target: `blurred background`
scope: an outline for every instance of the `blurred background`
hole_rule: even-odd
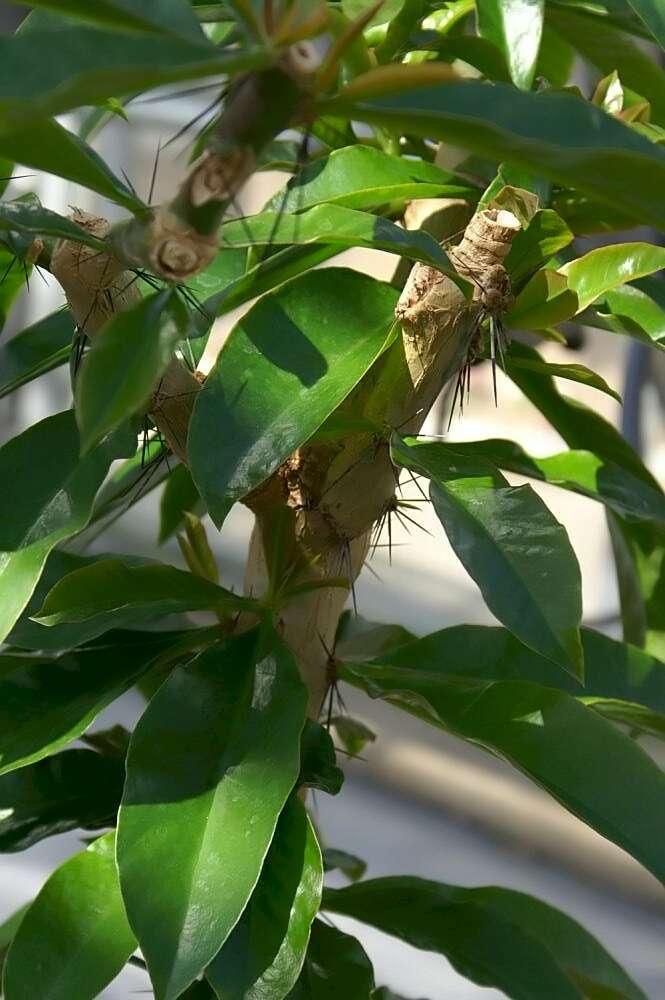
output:
[[[533,893],[578,919],[622,962],[652,1000],[665,999],[665,891],[633,859],[582,824],[501,761],[348,689],[342,692],[349,714],[364,721],[378,736],[359,760],[340,759],[347,781],[337,799],[318,794],[313,809],[326,846],[348,850],[366,860],[369,875],[408,873],[468,886],[495,884]],[[391,566],[386,548],[379,547],[356,587],[359,613],[370,620],[402,624],[419,635],[460,622],[489,624],[493,621],[476,587],[460,567],[431,511],[422,503],[410,535],[395,524]],[[662,416],[665,357],[610,333],[585,330],[574,351],[549,342],[542,352],[552,362],[576,361],[593,368],[624,396],[624,409],[606,395],[568,381],[563,388],[621,427],[665,485],[665,433]],[[535,486],[567,529],[583,570],[585,623],[618,637],[618,598],[603,509],[589,500],[539,484]],[[116,118],[94,143],[115,171],[125,171],[141,195],[148,196],[156,151],[204,107],[210,96],[188,95],[130,104],[128,123]],[[494,407],[488,365],[474,369],[471,405],[453,418],[450,440],[509,437],[539,457],[563,449],[565,443],[509,381],[499,374],[499,407]],[[502,994],[467,983],[438,956],[417,952],[381,934],[339,918],[340,927],[353,927],[374,960],[377,980],[408,997],[453,1000],[489,1000]],[[81,846],[76,834],[46,840],[23,854],[0,859],[0,921],[35,894],[52,869]],[[71,405],[68,371],[60,370],[43,377],[0,403],[0,444],[41,418]],[[94,542],[94,550],[149,555],[182,566],[178,545],[169,542],[157,552],[159,489]],[[238,506],[219,534],[206,522],[226,585],[241,587],[251,516]],[[89,193],[52,177],[35,176],[13,184],[9,197],[34,189],[47,207],[65,214],[72,204],[111,218],[118,210]],[[35,279],[15,307],[2,335],[7,338],[63,302],[58,287]],[[154,200],[172,191],[187,164],[183,143],[170,146],[160,155]],[[353,250],[325,266],[350,266],[388,280],[397,262],[390,254]],[[257,211],[286,178],[267,172],[254,178],[242,196],[242,211]],[[140,970],[128,969],[101,995],[106,1000],[121,1000],[151,991]],[[143,708],[139,695],[129,694],[98,719],[95,729],[117,722],[131,727]],[[203,364],[208,366],[238,316],[237,312],[220,321]],[[0,2],[0,31],[11,31],[21,17],[20,9]],[[440,434],[447,426],[444,403],[435,407],[425,431]]]

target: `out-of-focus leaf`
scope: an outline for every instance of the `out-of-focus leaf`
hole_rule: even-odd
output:
[[[449,142],[496,161],[510,161],[565,186],[573,186],[647,224],[665,228],[665,208],[659,209],[660,194],[665,184],[665,152],[617,121],[572,94],[552,90],[529,94],[499,83],[490,86],[482,82],[465,81],[395,92],[391,95],[357,101],[343,93],[323,106],[326,112],[346,114],[356,120],[400,130],[405,133]],[[626,185],[625,176],[631,176],[631,183]]]
[[[130,921],[146,959],[158,1000],[176,998],[216,956],[240,917],[256,885],[281,810],[296,781],[300,763],[300,737],[305,718],[307,695],[292,655],[273,638],[267,651],[261,650],[258,632],[251,632],[210,649],[184,668],[177,668],[153,698],[134,732],[127,761],[127,779],[118,824],[118,860],[122,890]]]
[[[4,594],[0,615],[0,641],[6,637],[28,602],[40,576],[48,555],[58,543],[80,531],[88,522],[95,496],[113,460],[134,451],[134,436],[125,429],[121,429],[107,439],[82,460],[79,456],[80,444],[73,411],[69,410],[41,421],[0,448],[0,481],[3,485],[0,491],[0,585]]]
[[[206,977],[212,985],[219,1000],[238,1000],[242,997],[261,999],[276,996],[285,997],[293,987],[300,973],[305,958],[312,922],[319,908],[323,883],[323,870],[321,852],[311,823],[297,795],[291,795],[281,815],[257,885],[242,916],[221,950],[206,971]]]
[[[174,291],[167,289],[141,299],[133,306],[114,315],[97,335],[77,378],[75,395],[77,420],[81,434],[82,451],[86,452],[106,434],[147,405],[155,385],[167,367],[186,324],[186,311]]]
[[[202,44],[205,40],[196,18],[187,0],[151,0],[151,4],[148,8],[139,0],[96,0],[94,7],[84,0],[33,0],[31,7],[69,16],[100,25],[106,25],[125,31],[137,31],[190,37]],[[151,44],[155,39],[145,39],[146,44]]]
[[[327,848],[323,850],[323,864],[325,872],[329,872],[339,870],[351,881],[356,881],[364,876],[367,868],[366,862],[356,856],[344,851],[333,848]]]
[[[665,74],[659,64],[623,31],[605,17],[583,9],[557,5],[548,9],[548,22],[563,37],[586,59],[594,65],[605,75],[618,68],[623,83],[645,97],[651,104],[657,121],[665,121]]]
[[[481,35],[491,41],[501,49],[509,67],[512,79],[516,86],[527,91],[533,82],[542,37],[545,0],[478,0],[477,6],[478,26]]]
[[[342,996],[359,1000],[369,1000],[374,986],[374,972],[369,958],[358,940],[317,918],[312,924],[311,935],[307,956],[299,979],[287,1000],[338,1000]]]
[[[665,530],[661,524],[633,523],[612,514],[609,519],[616,564],[625,639],[641,646],[661,660],[665,660]]]
[[[334,151],[326,158],[310,164],[287,184],[287,195],[280,191],[268,202],[266,209],[296,213],[320,204],[327,203],[362,211],[376,211],[390,205],[401,205],[415,198],[459,197],[477,199],[478,191],[463,180],[427,162],[394,156],[368,146],[355,145]]]
[[[74,323],[68,311],[60,310],[50,314],[15,336],[0,347],[0,398],[4,397],[39,376],[67,362],[74,333]]]
[[[463,888],[412,877],[399,876],[372,880],[336,890],[325,890],[324,908],[368,923],[417,947],[443,954],[458,972],[482,986],[495,986],[516,1000],[530,1000],[534,997],[549,995],[560,1000],[580,1000],[584,996],[609,995],[582,992],[577,986],[576,975],[581,974],[596,987],[612,991],[612,996],[629,1000],[646,1000],[643,992],[591,934],[566,914],[529,895],[496,887]]]
[[[578,311],[582,311],[598,299],[620,286],[665,268],[665,248],[650,243],[625,243],[612,246],[600,247],[560,268],[560,272],[567,277],[568,287],[578,296]]]
[[[81,735],[104,708],[133,685],[175,641],[170,634],[113,633],[104,645],[91,645],[56,660],[26,659],[25,664],[0,677],[0,774],[6,773],[51,755]]]
[[[580,570],[564,528],[530,487],[510,487],[495,467],[439,447],[436,443],[419,443],[413,439],[403,441],[394,434],[390,451],[396,462],[430,478],[432,501],[452,546],[465,568],[478,585],[490,610],[515,635],[528,646],[577,676],[583,677],[583,657],[579,633],[582,608]]]
[[[397,294],[393,288],[355,272],[341,269],[328,269],[307,274],[257,303],[235,327],[196,401],[190,425],[188,451],[193,478],[215,523],[220,526],[233,504],[265,480],[297,447],[309,438],[352,390],[384,348],[389,338]]]
[[[376,656],[383,652],[412,640],[416,636],[400,625],[388,625],[371,622],[347,610],[340,618],[335,641],[335,652],[345,659],[360,657],[364,658]]]
[[[368,743],[373,743],[376,739],[375,733],[359,720],[344,715],[331,718],[331,723],[339,740],[347,752],[354,757],[360,754]]]
[[[90,189],[137,214],[145,213],[146,205],[132,192],[127,184],[118,178],[92,148],[51,118],[31,115],[29,129],[18,113],[6,119],[4,128],[0,128],[0,155],[7,156],[29,167],[59,176]]]
[[[632,8],[644,23],[661,48],[665,50],[665,11],[659,0],[628,0]]]
[[[109,833],[69,860],[52,874],[25,914],[10,948],[6,961],[4,987],[6,1000],[87,1000],[98,995],[118,974],[136,948],[136,942],[127,921],[121,898],[114,858],[114,833]]]
[[[228,611],[253,610],[258,606],[250,599],[239,596],[207,580],[165,564],[130,565],[121,559],[114,558],[96,561],[63,577],[48,594],[41,609],[33,618],[47,627],[63,623],[82,622],[101,617],[107,630],[113,621],[117,627],[144,622],[153,617],[160,617],[174,613],[207,609],[218,609]]]
[[[334,795],[340,791],[344,780],[344,774],[338,766],[334,744],[328,731],[321,725],[308,719],[303,730],[301,744],[301,768],[299,778],[299,783],[307,787],[312,787]]]
[[[105,244],[69,219],[43,207],[36,198],[31,200],[20,199],[8,202],[0,202],[0,230],[17,232],[37,236],[47,236],[57,239],[72,240],[99,250],[105,248]],[[4,38],[0,35],[0,49]]]
[[[446,273],[459,277],[436,241],[426,232],[419,230],[407,230],[382,217],[333,204],[321,204],[296,215],[269,211],[238,221],[229,222],[222,228],[222,240],[231,246],[243,246],[320,243],[338,246],[342,249],[359,246],[387,251],[427,263]]]
[[[160,518],[159,543],[162,543],[183,527],[185,512],[203,513],[204,506],[187,466],[179,464],[169,475],[162,494],[160,505]]]
[[[597,302],[594,310],[585,313],[581,320],[628,336],[665,350],[665,302],[661,279],[654,277],[643,279],[636,284],[628,284],[617,287],[610,291],[601,302]]]
[[[95,830],[114,825],[124,782],[124,767],[121,760],[109,758],[87,750],[72,749],[66,751],[0,777],[0,852],[23,851],[44,838],[75,829]]]

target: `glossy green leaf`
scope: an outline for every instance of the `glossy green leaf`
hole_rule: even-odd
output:
[[[267,653],[260,650],[258,633],[251,632],[210,649],[186,667],[176,669],[151,701],[133,736],[127,761],[127,779],[118,825],[118,865],[127,912],[147,962],[158,1000],[177,998],[214,958],[240,917],[256,885],[280,813],[299,773],[300,737],[305,718],[307,694],[291,654],[274,639]]]
[[[323,850],[323,864],[325,873],[337,870],[341,871],[346,877],[352,881],[356,881],[364,876],[367,868],[366,862],[356,856],[345,851],[333,848],[327,848]]]
[[[179,464],[169,475],[162,494],[160,504],[160,516],[159,543],[161,544],[183,527],[185,512],[203,513],[204,506],[187,466]]]
[[[0,777],[0,852],[23,851],[44,838],[75,829],[95,830],[114,825],[124,782],[124,767],[122,761],[85,750],[74,749],[66,751]]]
[[[301,747],[301,768],[299,776],[299,784],[310,787],[335,795],[340,791],[344,780],[344,774],[337,765],[337,758],[334,744],[328,730],[323,726],[311,720],[307,720],[302,734]]]
[[[617,571],[624,635],[627,641],[634,642],[665,661],[665,530],[662,525],[630,522],[611,514],[609,521]]]
[[[574,10],[566,6],[553,5],[548,11],[548,19],[554,29],[563,37],[586,59],[599,69],[604,75],[618,69],[623,84],[638,92],[650,102],[656,121],[665,121],[665,73],[658,63],[626,32],[621,30],[607,18],[581,8]]]
[[[56,660],[27,659],[25,664],[0,678],[0,775],[36,762],[54,753],[82,734],[102,710],[136,682],[175,641],[169,634],[152,633],[148,635],[128,632],[111,634],[108,644],[91,645]]]
[[[175,613],[206,609],[231,611],[252,610],[257,606],[251,599],[239,596],[207,580],[165,564],[132,565],[121,559],[113,558],[96,561],[63,577],[48,594],[42,607],[33,619],[47,626],[86,621],[102,617],[106,628],[110,628],[112,621],[120,627]]]
[[[30,285],[30,267],[24,266],[24,262],[18,259],[13,250],[0,246],[0,305],[0,333],[4,327],[13,305],[20,293],[24,291]],[[4,371],[0,370],[0,380],[4,380]]]
[[[77,378],[75,395],[77,419],[81,435],[82,451],[86,452],[106,434],[147,405],[156,384],[167,367],[186,324],[186,311],[174,291],[167,289],[138,300],[136,305],[113,316],[97,335]]]
[[[0,979],[2,976],[7,952],[25,914],[30,904],[25,904],[0,924]],[[0,990],[3,989],[0,982]]]
[[[323,884],[323,869],[320,849],[310,820],[299,798],[293,794],[281,814],[258,883],[242,916],[221,950],[206,971],[206,977],[221,1000],[272,1000],[277,996],[286,997],[298,978],[305,958],[312,922],[319,908]]]
[[[644,23],[661,48],[665,50],[665,11],[659,0],[628,0],[632,8]]]
[[[317,918],[313,924],[307,956],[299,979],[288,1000],[338,1000],[342,996],[356,1000],[369,1000],[374,986],[374,972],[369,958],[358,940]]]
[[[344,664],[339,675],[375,697],[386,698],[403,709],[466,740],[475,743],[511,762],[583,821],[629,852],[663,881],[665,877],[665,849],[653,832],[665,819],[665,775],[639,746],[591,708],[567,693],[524,680],[470,681],[409,667],[376,664]]]
[[[489,85],[474,80],[402,91],[393,95],[359,100],[343,95],[325,104],[325,111],[350,115],[353,119],[455,144],[496,161],[511,161],[541,176],[564,185],[578,188],[647,224],[665,228],[665,208],[660,210],[660,194],[665,184],[665,152],[617,121],[572,94],[552,90],[539,93],[526,93],[500,83]],[[630,184],[625,183],[626,175],[632,179]]]
[[[287,456],[309,438],[352,390],[384,348],[392,326],[397,293],[393,288],[357,273],[340,268],[308,273],[257,303],[235,327],[196,401],[190,425],[188,451],[193,478],[215,523],[220,526],[233,503],[264,481]]]
[[[565,530],[530,487],[511,487],[492,465],[468,459],[436,444],[423,444],[409,438],[405,443],[394,435],[391,452],[395,461],[430,478],[432,502],[452,546],[467,571],[478,585],[490,610],[515,635],[528,646],[577,676],[583,676],[583,657],[579,634],[582,606],[579,566]]]
[[[590,325],[610,329],[614,332],[628,335],[645,343],[665,349],[665,300],[662,295],[661,280],[657,277],[641,279],[636,285],[628,284],[617,287],[607,294],[602,302],[597,302],[594,310],[587,311],[580,319]]]
[[[464,888],[407,876],[397,876],[372,880],[337,890],[327,890],[324,897],[325,908],[372,925],[419,948],[440,953],[463,975],[481,986],[495,986],[516,1000],[532,1000],[536,996],[550,996],[562,1000],[579,1000],[590,995],[577,988],[576,979],[579,973],[597,986],[617,991],[616,996],[629,1000],[646,1000],[642,991],[593,936],[566,914],[529,895],[497,887]]]
[[[499,439],[474,442],[455,442],[452,446],[442,443],[441,447],[471,458],[476,457],[493,463],[503,470],[520,474],[574,491],[603,503],[619,514],[640,520],[664,522],[665,518],[665,496],[661,490],[637,477],[629,470],[609,459],[600,457],[587,450],[571,450],[540,458],[528,454],[515,442]]]
[[[106,25],[125,30],[182,35],[203,42],[204,38],[188,0],[152,0],[148,8],[139,0],[96,0],[94,7],[84,0],[36,0],[30,4],[34,8],[41,9],[73,17],[96,24]]]
[[[510,70],[511,77],[516,86],[527,91],[533,82],[542,37],[545,0],[478,0],[477,5],[478,27],[481,35],[499,47],[504,54]]]
[[[438,631],[376,658],[378,663],[427,671],[450,680],[492,681],[523,680],[569,692],[586,703],[592,698],[595,709],[606,715],[605,703],[620,702],[625,706],[643,707],[661,719],[656,728],[662,728],[665,721],[665,664],[635,647],[612,639],[590,629],[581,629],[585,660],[585,678],[583,683],[557,669],[552,663],[521,644],[507,630],[495,627],[460,625]]]
[[[341,249],[358,246],[387,251],[432,265],[445,272],[457,275],[439,245],[428,233],[418,230],[408,230],[398,226],[387,219],[336,204],[321,204],[296,215],[268,211],[246,219],[229,222],[221,230],[222,241],[232,246],[251,246],[318,243],[334,245]]]
[[[600,375],[583,365],[575,364],[558,364],[530,358],[518,357],[513,358],[507,357],[506,362],[506,367],[521,368],[540,374],[570,380],[596,389],[610,396],[618,402],[622,402],[621,397],[618,392],[610,387]]]
[[[4,128],[0,128],[0,155],[7,156],[29,167],[59,176],[90,189],[135,213],[145,213],[146,207],[140,198],[131,191],[127,184],[119,179],[93,149],[54,120],[44,117],[31,116],[29,129],[21,119],[24,115],[18,113],[6,116]]]
[[[537,211],[527,227],[520,231],[513,242],[505,262],[514,290],[518,287],[552,257],[571,243],[574,237],[572,232],[562,218],[552,209],[542,209]]]
[[[559,271],[567,276],[569,288],[578,296],[578,311],[582,310],[617,287],[665,268],[665,248],[649,243],[625,243],[612,246],[600,247],[577,259],[563,266]]]
[[[26,913],[10,948],[5,967],[4,987],[6,1000],[87,1000],[98,995],[118,974],[136,948],[136,943],[126,918],[119,889],[114,859],[114,834],[110,833],[98,840],[85,851],[76,855],[54,872]]]
[[[572,318],[578,310],[578,297],[568,286],[567,278],[557,271],[542,269],[535,273],[519,294],[514,304],[505,316],[506,325],[511,328],[529,330],[538,330],[553,326]]]
[[[425,161],[397,157],[365,145],[352,145],[332,152],[323,160],[318,160],[306,167],[287,184],[286,192],[278,192],[269,202],[266,208],[289,213],[297,213],[314,206],[326,203],[363,211],[374,211],[394,204],[400,206],[413,198],[458,197],[477,197],[478,191],[464,181]]]
[[[0,347],[0,399],[43,374],[67,362],[74,333],[74,324],[69,312],[60,310],[45,317],[12,338]]]
[[[25,607],[40,577],[45,561],[55,545],[79,531],[88,523],[95,496],[113,460],[134,449],[133,435],[121,429],[83,459],[79,458],[80,444],[73,411],[65,411],[38,423],[0,448],[0,482],[4,483],[0,495],[0,585],[4,594],[0,614],[0,640],[5,638]]]

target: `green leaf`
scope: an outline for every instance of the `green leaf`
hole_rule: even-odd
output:
[[[54,753],[81,735],[104,708],[133,685],[175,641],[169,634],[112,633],[103,644],[89,646],[55,660],[25,658],[25,664],[0,677],[0,775],[34,763]]]
[[[331,723],[337,736],[346,751],[352,756],[357,756],[362,752],[367,744],[375,742],[377,735],[362,722],[347,715],[343,715],[332,718]]]
[[[1,980],[7,952],[24,916],[28,909],[30,904],[25,904],[11,915],[9,918],[0,924],[0,990],[2,989]]]
[[[0,246],[0,304],[0,331],[2,331],[15,301],[20,293],[29,286],[29,268],[20,260],[13,250]],[[0,380],[5,378],[4,370],[1,371]]]
[[[552,257],[571,243],[574,235],[561,217],[552,209],[540,209],[534,216],[527,227],[521,230],[517,235],[504,262],[510,276],[513,288],[517,288]]]
[[[556,31],[563,37],[586,59],[599,69],[604,76],[617,68],[623,84],[636,91],[650,102],[655,119],[661,122],[665,121],[665,74],[657,61],[608,18],[580,9],[548,5],[548,20]]]
[[[197,19],[194,15],[188,0],[152,0],[148,8],[139,0],[97,0],[93,6],[83,0],[33,0],[32,7],[78,18],[96,24],[106,25],[127,31],[142,31],[160,34],[174,34],[180,36],[192,37],[200,42],[204,41]]]
[[[318,919],[312,924],[311,937],[306,959],[299,979],[287,1000],[337,1000],[341,997],[357,1000],[369,1000],[374,986],[374,974],[371,962],[359,941],[354,937]]]
[[[0,231],[15,231],[23,234],[48,236],[56,239],[73,240],[96,249],[104,250],[106,245],[103,241],[93,236],[76,223],[42,206],[36,197],[28,199],[19,199],[9,202],[0,202]],[[0,50],[4,38],[0,35]]]
[[[331,848],[323,849],[323,866],[326,873],[331,871],[340,870],[349,880],[356,881],[364,876],[367,868],[367,863],[361,859],[354,855],[342,850]]]
[[[121,627],[174,613],[207,609],[220,609],[230,611],[255,610],[257,606],[251,599],[239,596],[205,579],[164,564],[131,565],[121,559],[113,558],[96,561],[63,577],[48,594],[39,613],[32,617],[37,621],[47,626],[100,619],[106,630],[112,626]]]
[[[348,663],[340,668],[340,677],[362,688],[373,697],[380,697],[421,718],[508,760],[587,824],[629,852],[659,878],[665,881],[665,850],[653,833],[665,819],[665,775],[641,748],[609,722],[570,694],[526,681],[474,681],[437,674],[431,671],[375,663],[362,665]]]
[[[368,146],[355,145],[332,151],[324,160],[318,160],[302,170],[286,184],[286,191],[279,192],[270,199],[266,208],[287,213],[295,213],[326,203],[363,211],[377,211],[391,205],[398,208],[413,198],[466,197],[477,198],[479,192],[464,181],[428,162],[394,156]]]
[[[87,750],[68,750],[29,766],[0,777],[0,852],[23,851],[44,838],[75,829],[95,830],[114,825],[124,780],[124,767],[121,760],[108,758]]]
[[[611,536],[617,567],[618,580],[625,639],[642,646],[661,659],[665,660],[665,530],[661,525],[642,523],[633,523],[612,514],[609,519]]]
[[[481,36],[493,42],[503,52],[510,70],[511,77],[516,86],[524,90],[529,90],[533,81],[539,53],[543,28],[544,0],[478,0],[477,6],[478,26]]]
[[[590,325],[599,326],[620,334],[625,334],[650,345],[665,349],[665,311],[660,279],[656,277],[643,279],[635,285],[628,284],[615,288],[605,296],[604,300],[596,303],[595,309],[587,311],[580,319]]]
[[[490,85],[474,81],[445,83],[432,87],[401,90],[393,95],[355,101],[352,95],[335,98],[323,106],[326,112],[345,114],[356,120],[454,144],[496,161],[507,160],[563,185],[576,187],[647,224],[665,228],[665,208],[661,209],[661,195],[665,182],[665,152],[611,117],[572,94],[555,91],[527,93],[500,83]],[[632,179],[630,185],[625,183],[626,175]]]
[[[75,401],[83,453],[90,450],[103,436],[146,406],[157,382],[166,369],[182,334],[186,319],[184,307],[171,288],[139,300],[135,305],[114,315],[95,338],[93,346],[86,357],[76,383]]]
[[[90,189],[137,214],[146,213],[146,207],[140,198],[132,192],[128,186],[116,176],[92,148],[54,120],[44,117],[31,116],[29,127],[19,119],[26,116],[18,113],[6,116],[4,128],[0,128],[0,155],[7,156],[29,167],[59,176]]]
[[[639,16],[662,49],[665,49],[665,12],[661,3],[657,0],[628,0],[635,13]]]
[[[557,669],[551,662],[524,646],[506,630],[495,627],[460,625],[438,631],[376,658],[379,664],[418,669],[452,680],[491,681],[523,680],[568,692],[587,704],[592,700],[595,709],[606,715],[605,703],[620,702],[624,705],[649,709],[653,717],[660,717],[659,729],[665,720],[665,664],[635,647],[609,638],[590,629],[581,629],[585,660],[585,678],[583,683]]]
[[[510,487],[494,466],[467,459],[435,444],[422,444],[411,438],[404,442],[394,434],[390,451],[395,461],[430,478],[432,502],[452,546],[467,571],[478,585],[490,610],[515,635],[528,646],[577,676],[583,676],[583,659],[579,630],[582,611],[581,584],[579,566],[565,530],[530,487]]]
[[[257,647],[260,639],[254,631],[210,649],[186,667],[176,669],[154,697],[134,732],[127,761],[127,780],[118,824],[118,865],[127,912],[147,962],[158,1000],[177,997],[215,957],[240,917],[256,885],[280,813],[299,773],[300,737],[305,718],[307,695],[292,657],[275,639],[265,654]]]
[[[372,925],[419,948],[440,953],[463,975],[481,986],[495,986],[516,1000],[532,1000],[536,996],[551,996],[561,1000],[580,1000],[589,994],[580,992],[575,981],[578,974],[585,976],[593,985],[614,990],[626,1000],[647,1000],[641,990],[594,937],[572,918],[529,895],[496,887],[463,888],[412,877],[398,876],[371,880],[337,890],[325,890],[324,908]]]
[[[27,30],[0,37],[0,109],[4,113],[0,131],[11,131],[20,115],[51,117],[85,105],[99,104],[119,95],[139,92],[176,82],[259,69],[267,63],[267,56],[258,48],[221,50],[211,44],[199,33],[198,40],[155,35],[124,34],[74,23],[49,15],[40,14]]]
[[[232,246],[244,246],[248,247],[270,245],[322,243],[345,248],[359,246],[387,251],[429,264],[446,273],[459,277],[434,238],[424,231],[404,229],[384,218],[335,204],[322,204],[294,215],[269,211],[241,220],[231,221],[222,228],[221,237],[223,242]]]
[[[600,460],[607,460],[625,469],[656,491],[661,492],[659,485],[633,449],[616,429],[595,411],[579,402],[559,394],[551,377],[536,374],[524,368],[509,368],[509,375],[531,402],[535,405],[558,432],[570,448],[585,450],[592,441],[594,453]],[[524,344],[513,342],[511,352],[514,357],[536,360],[540,357],[536,351]]]
[[[665,268],[665,248],[649,243],[625,243],[612,246],[600,247],[560,268],[560,273],[566,275],[569,287],[578,296],[578,311],[582,311],[598,299],[617,287]]]
[[[65,310],[58,310],[24,330],[0,347],[0,398],[11,393],[20,387],[67,362],[74,333],[74,324],[70,314]]]
[[[607,394],[621,404],[622,400],[618,392],[610,387],[602,377],[585,366],[577,364],[557,364],[538,359],[516,357],[511,359],[509,355],[506,359],[506,370],[511,367],[516,368],[522,368],[539,374],[562,378],[576,382],[596,389]]]
[[[160,514],[159,543],[161,544],[182,528],[184,523],[185,513],[190,512],[201,514],[205,508],[187,466],[179,465],[169,474],[161,497],[160,508]]]
[[[344,780],[344,774],[337,765],[336,751],[331,737],[327,729],[312,720],[308,719],[303,730],[301,742],[301,767],[299,777],[299,784],[318,789],[333,795],[339,794]]]
[[[188,451],[193,478],[215,523],[220,526],[233,503],[264,481],[296,448],[309,438],[352,390],[384,348],[389,337],[397,295],[393,288],[357,273],[340,268],[308,273],[258,302],[235,327],[196,401],[190,425]]]
[[[517,297],[514,304],[505,316],[505,324],[511,328],[529,330],[545,329],[572,318],[578,310],[578,300],[576,294],[568,286],[567,278],[559,272],[547,269],[540,269],[528,282]]]
[[[5,967],[4,987],[6,1000],[87,1000],[98,995],[118,974],[136,948],[136,943],[124,912],[114,859],[114,834],[110,833],[94,843],[85,851],[76,855],[54,872],[26,913],[10,948]]]
[[[270,1000],[276,996],[285,997],[293,987],[300,973],[305,958],[312,922],[319,908],[323,884],[323,869],[320,849],[310,820],[298,797],[292,794],[281,815],[257,885],[241,918],[223,947],[205,972],[219,1000]]]
[[[0,612],[0,641],[5,638],[25,607],[38,581],[47,558],[55,545],[80,531],[88,522],[95,496],[113,460],[127,454],[129,441],[134,449],[134,436],[121,429],[83,459],[79,458],[80,444],[73,411],[65,411],[38,423],[0,448],[0,482],[4,483],[0,495],[0,582],[4,597]]]
[[[489,439],[476,442],[455,442],[452,446],[442,443],[441,448],[450,448],[454,453],[491,462],[502,469],[575,491],[603,503],[619,514],[642,520],[663,522],[665,518],[665,496],[660,489],[642,480],[618,463],[585,450],[572,450],[541,458],[529,455],[515,442],[499,439]]]
[[[335,650],[343,659],[356,658],[365,658],[375,656],[412,640],[415,636],[401,625],[392,625],[376,624],[348,611],[344,611],[340,619],[335,640]]]

